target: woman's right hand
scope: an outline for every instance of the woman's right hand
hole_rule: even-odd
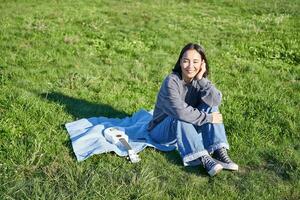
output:
[[[223,123],[223,118],[221,113],[217,112],[212,112],[212,123]]]
[[[202,79],[204,74],[207,70],[206,68],[206,64],[204,60],[201,62],[201,64],[200,69],[196,76],[196,80],[198,80]]]

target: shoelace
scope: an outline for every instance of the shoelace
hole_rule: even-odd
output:
[[[206,156],[202,156],[201,159],[201,161],[205,167],[206,168],[210,169],[212,167],[216,164],[214,160],[208,156],[204,155]]]
[[[227,153],[226,149],[224,148],[222,148],[218,150],[219,156],[221,159],[227,163],[228,163],[232,162]]]

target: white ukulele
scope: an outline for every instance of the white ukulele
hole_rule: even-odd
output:
[[[128,137],[123,130],[118,129],[120,128],[113,127],[109,127],[104,130],[104,136],[106,139],[108,141],[113,144],[120,147],[121,146],[125,147],[125,148],[128,152],[128,154],[129,158],[132,163],[136,163],[140,161],[140,159],[138,155],[136,153],[131,147],[128,142]]]

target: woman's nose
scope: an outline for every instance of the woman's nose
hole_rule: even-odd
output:
[[[190,68],[194,67],[193,66],[193,63],[189,63],[187,67]]]

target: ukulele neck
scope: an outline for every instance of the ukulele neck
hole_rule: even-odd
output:
[[[131,146],[129,145],[127,141],[123,138],[120,138],[119,140],[122,144],[123,146],[124,144],[124,148],[125,147],[127,151],[132,150]]]

